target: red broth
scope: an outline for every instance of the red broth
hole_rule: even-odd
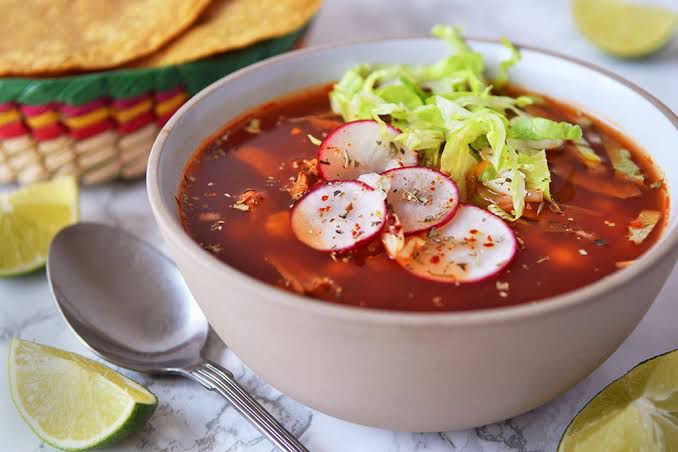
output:
[[[604,171],[592,175],[567,147],[547,151],[552,175],[551,191],[562,212],[543,207],[537,216],[534,204],[523,219],[511,224],[521,245],[516,258],[508,268],[496,277],[476,284],[458,285],[423,280],[405,271],[387,256],[378,242],[352,254],[340,256],[313,250],[297,240],[289,228],[289,213],[293,200],[287,190],[298,173],[300,160],[314,158],[318,148],[308,140],[307,134],[321,138],[342,122],[331,113],[327,95],[331,85],[312,88],[262,105],[230,122],[197,150],[187,164],[176,198],[183,228],[199,245],[229,265],[266,283],[293,291],[311,284],[305,295],[333,303],[377,309],[408,311],[459,311],[500,307],[532,302],[570,291],[592,283],[620,269],[646,251],[660,236],[668,205],[668,196],[649,158],[626,138],[592,118],[584,128],[585,136],[603,138],[592,142],[592,148],[604,159]],[[645,186],[616,179],[601,141],[628,149],[646,176]],[[639,246],[627,240],[627,227],[643,209],[660,210],[664,219]],[[581,121],[582,113],[570,106],[546,98],[543,105],[528,108],[529,113],[563,121]],[[264,196],[254,208],[246,212],[233,207],[239,196],[250,188]],[[601,192],[638,191],[635,197],[621,199]],[[512,95],[524,92],[514,87],[509,90]]]

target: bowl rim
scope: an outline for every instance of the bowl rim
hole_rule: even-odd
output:
[[[398,37],[358,40],[320,45],[296,50],[266,59],[236,71],[212,83],[187,101],[161,129],[153,145],[148,161],[146,182],[148,198],[157,223],[162,224],[176,245],[196,261],[230,277],[250,286],[251,291],[260,294],[259,303],[273,304],[279,308],[292,309],[316,315],[351,321],[384,324],[422,326],[443,326],[485,324],[496,324],[553,314],[558,311],[573,309],[583,303],[595,303],[604,293],[617,288],[646,273],[657,263],[678,249],[678,228],[664,232],[667,236],[639,257],[635,264],[606,276],[590,284],[558,295],[511,306],[459,311],[429,312],[372,309],[332,303],[292,293],[259,280],[227,264],[200,247],[174,220],[174,215],[164,203],[159,182],[159,165],[161,152],[175,124],[197,104],[223,85],[274,63],[303,56],[317,54],[337,48],[366,44],[375,44],[414,39],[435,40],[427,35],[415,34]],[[678,116],[667,106],[650,93],[615,73],[583,60],[540,47],[512,42],[516,47],[547,55],[598,73],[623,85],[647,100],[678,129]],[[499,39],[466,36],[472,46],[474,42],[501,45]]]

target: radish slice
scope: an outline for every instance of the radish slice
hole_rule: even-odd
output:
[[[389,178],[381,174],[373,173],[368,173],[360,176],[357,180],[364,183],[369,186],[378,191],[379,191],[383,198],[385,199],[390,188],[391,183]]]
[[[357,179],[360,175],[368,173],[380,173],[389,169],[405,166],[412,166],[417,164],[417,152],[393,144],[391,140],[400,133],[397,129],[387,125],[385,127],[372,120],[359,120],[343,124],[330,133],[320,145],[318,152],[319,174],[324,180],[346,180]]]
[[[467,283],[478,282],[497,275],[508,266],[517,253],[517,242],[513,231],[503,220],[491,213],[478,207],[461,204],[453,220],[438,229],[432,229],[427,235],[418,235],[408,238],[404,247],[396,257],[396,261],[407,270],[422,278],[447,283]]]
[[[386,206],[383,194],[360,181],[335,181],[318,185],[296,203],[291,214],[291,226],[294,233],[300,241],[317,250],[341,252],[351,250],[369,242],[382,231],[386,216]]]
[[[387,202],[389,209],[397,215],[402,225],[404,234],[410,234],[425,231],[431,228],[440,226],[451,220],[455,214],[459,205],[459,192],[457,186],[452,179],[440,172],[429,168],[418,167],[395,168],[382,174],[390,180],[390,188],[387,194]]]

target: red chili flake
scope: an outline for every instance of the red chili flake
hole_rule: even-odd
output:
[[[321,198],[322,201],[327,201],[329,198],[329,196],[327,195],[323,195]]]
[[[447,201],[449,202],[453,202],[456,200],[453,198],[451,198]]]
[[[632,228],[642,228],[643,226],[643,222],[637,219],[630,222],[629,225]]]
[[[430,262],[434,264],[438,264],[440,261],[440,257],[437,255],[435,255],[431,257]]]
[[[476,229],[472,229],[468,232],[470,232],[470,234],[477,234],[479,231]]]
[[[435,186],[432,185],[430,188],[430,191],[435,191],[436,190]]]
[[[491,235],[488,234],[487,239],[488,242],[493,242],[493,240],[491,236]]]
[[[488,242],[483,244],[484,247],[490,248],[495,246],[494,243]]]

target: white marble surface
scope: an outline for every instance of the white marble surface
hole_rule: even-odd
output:
[[[257,378],[216,338],[210,340],[209,356],[230,368],[245,386],[313,451],[422,451],[433,452],[457,450],[482,451],[552,451],[568,421],[589,398],[609,382],[643,359],[678,347],[678,329],[674,326],[678,313],[678,270],[673,274],[642,323],[616,353],[588,378],[560,398],[523,416],[497,424],[466,431],[431,434],[389,432],[348,423],[314,411],[284,396]],[[442,22],[462,25],[469,35],[496,37],[503,34],[518,42],[542,46],[597,63],[626,77],[653,93],[674,110],[678,112],[678,39],[654,57],[641,61],[621,62],[602,55],[588,44],[577,32],[568,11],[568,1],[520,0],[328,0],[310,32],[308,44],[314,44],[426,32],[433,23]],[[113,449],[123,451],[141,450],[158,452],[227,450],[232,451],[269,451],[272,447],[217,396],[188,381],[176,379],[155,379],[134,375],[159,396],[160,404],[157,412],[144,429]],[[0,281],[0,362],[6,362],[8,339],[17,336],[88,354],[67,328],[54,307],[43,271],[28,276]],[[119,225],[158,245],[162,245],[148,206],[143,182],[82,190],[82,219]],[[8,395],[6,370],[1,370],[0,378],[0,449],[15,452],[50,449],[39,441],[18,417]],[[677,0],[663,0],[664,4],[678,6]]]

